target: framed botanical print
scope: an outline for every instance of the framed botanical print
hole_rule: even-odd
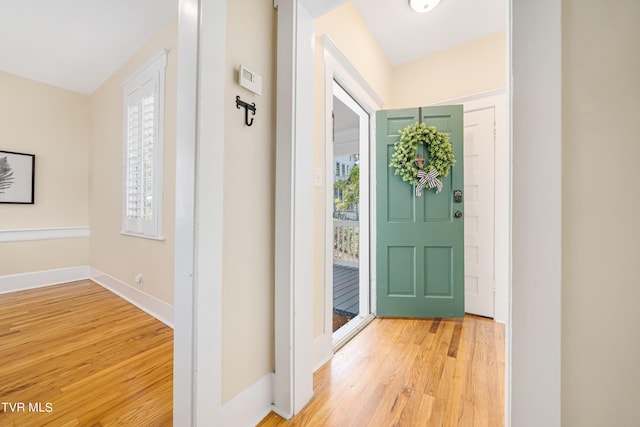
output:
[[[31,154],[19,153],[7,151],[0,151],[0,203],[25,204],[34,204],[35,159],[35,155]]]

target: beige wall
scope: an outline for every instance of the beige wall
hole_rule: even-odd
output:
[[[429,105],[435,103],[485,92],[506,87],[507,78],[507,51],[506,32],[503,31],[486,36],[443,51],[432,54],[411,62],[395,67],[393,71],[391,98],[388,108],[406,108]]]
[[[173,276],[175,181],[176,86],[177,68],[177,20],[168,25],[156,35],[109,78],[91,97],[91,152],[90,161],[91,173],[90,180],[91,254],[90,265],[95,268],[170,304],[173,302]],[[159,241],[121,235],[123,164],[122,152],[123,136],[123,98],[120,84],[162,49],[169,49],[166,73],[165,98],[163,222],[162,231],[165,240]],[[143,276],[142,286],[135,284],[134,278],[140,272]]]
[[[87,182],[89,153],[89,97],[0,71],[0,150],[36,154],[35,205],[0,204],[0,233],[4,230],[67,227],[85,227],[89,225],[88,210],[88,186]],[[0,244],[0,275],[20,273],[84,265],[88,264],[88,238],[6,243]]]
[[[349,0],[348,2],[316,20],[315,30],[317,39],[326,34],[343,54],[360,73],[381,99],[387,103],[391,97],[392,87],[391,89],[393,68],[386,57],[354,5]],[[322,68],[318,68],[318,60],[322,60],[322,47],[316,44],[316,77]]]
[[[0,242],[0,276],[50,270],[89,265],[89,238],[70,238],[68,239],[57,239],[32,241]]]
[[[227,26],[226,55],[226,98],[224,153],[224,219],[222,312],[222,402],[226,403],[240,392],[274,370],[274,227],[276,210],[275,203],[275,48],[276,14],[271,1],[235,0],[227,3],[227,23],[237,23]],[[262,75],[263,94],[258,96],[239,86],[237,74],[241,64]],[[257,112],[251,128],[244,125],[244,110],[236,109],[235,98],[238,94],[245,102],[256,103]]]
[[[640,39],[640,3],[632,0],[605,3],[562,0],[563,60],[563,144],[562,305],[562,425],[568,427],[626,426],[638,425],[640,394],[640,344],[638,328],[640,324],[640,267],[639,258],[640,226],[636,216],[640,212],[639,173],[640,145],[635,124],[640,114],[640,57],[637,44]]]

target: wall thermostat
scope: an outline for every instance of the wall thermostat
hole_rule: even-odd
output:
[[[239,71],[239,85],[261,96],[262,86],[262,78],[261,76],[242,65],[241,64]]]

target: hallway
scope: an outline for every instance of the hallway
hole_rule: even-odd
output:
[[[399,426],[413,427],[422,426],[499,427],[504,425],[504,325],[485,318],[469,315],[462,319],[376,319],[355,338],[336,353],[334,357],[314,374],[314,399],[297,416],[288,421],[271,412],[259,425],[263,427],[280,426],[364,426],[378,427]]]

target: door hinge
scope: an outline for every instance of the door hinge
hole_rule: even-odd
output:
[[[332,124],[332,142],[336,143],[335,142],[335,115],[334,111],[331,112]]]

